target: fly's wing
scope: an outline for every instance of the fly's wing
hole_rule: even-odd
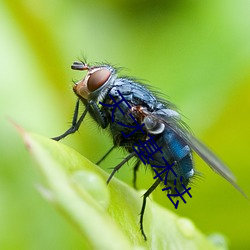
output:
[[[247,195],[243,192],[243,191],[236,183],[236,179],[234,175],[222,161],[209,149],[201,142],[191,134],[188,130],[183,124],[178,116],[173,115],[169,115],[169,111],[165,112],[166,113],[164,116],[164,110],[159,113],[155,112],[155,114],[151,113],[155,120],[157,120],[162,123],[173,131],[195,151],[212,169],[213,170],[224,178],[230,183],[244,196],[248,199]]]
[[[248,199],[247,195],[245,194],[241,188],[237,185],[235,176],[233,174],[225,164],[209,149],[201,142],[196,138],[190,134],[187,134],[184,138],[182,137],[193,150],[210,166],[213,170],[224,178],[230,183],[244,196]]]

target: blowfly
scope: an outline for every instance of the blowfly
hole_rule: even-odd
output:
[[[245,195],[237,184],[234,176],[224,163],[219,159],[202,143],[191,134],[182,120],[174,105],[168,101],[158,97],[157,94],[150,90],[148,86],[137,81],[132,78],[118,76],[118,70],[109,64],[97,65],[91,66],[84,62],[79,62],[74,62],[71,67],[74,70],[81,70],[87,72],[85,77],[73,86],[73,90],[77,97],[75,109],[71,127],[63,134],[52,139],[58,141],[78,130],[87,113],[89,113],[96,123],[103,129],[107,129],[111,135],[113,140],[113,146],[98,163],[100,163],[114,148],[119,147],[125,148],[128,154],[122,162],[115,167],[107,181],[108,184],[115,173],[127,162],[132,158],[136,159],[134,167],[134,186],[136,181],[136,172],[141,164],[150,164],[158,177],[144,194],[140,217],[140,229],[145,240],[146,236],[143,227],[143,218],[146,205],[146,199],[161,182],[168,186],[167,191],[175,195],[184,191],[189,184],[195,173],[194,163],[192,157],[192,151],[195,151],[211,168],[234,186],[240,192]],[[79,115],[79,106],[81,102],[86,107],[83,113]],[[167,167],[168,171],[160,171]]]

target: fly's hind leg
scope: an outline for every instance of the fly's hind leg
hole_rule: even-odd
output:
[[[136,190],[137,189],[136,186],[137,172],[141,163],[140,159],[137,159],[133,169],[133,186]]]
[[[146,206],[146,200],[149,195],[154,191],[159,184],[160,184],[161,180],[159,177],[153,184],[146,192],[147,193],[144,193],[143,197],[143,201],[141,210],[140,215],[140,229],[145,241],[147,240],[146,234],[145,234],[143,226],[143,222],[144,214]]]

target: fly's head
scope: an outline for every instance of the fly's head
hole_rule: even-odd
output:
[[[86,70],[87,72],[86,76],[83,79],[76,83],[73,89],[76,95],[82,99],[86,100],[99,98],[100,95],[103,95],[105,87],[111,84],[116,76],[116,73],[114,68],[108,65],[93,66],[89,66],[88,64],[81,62],[74,62],[71,67],[72,69],[77,70]]]

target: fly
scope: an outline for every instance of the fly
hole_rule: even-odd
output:
[[[180,115],[176,110],[174,105],[168,101],[161,99],[145,85],[127,77],[118,77],[116,69],[110,65],[107,64],[91,66],[84,62],[74,62],[71,67],[74,70],[78,70],[87,71],[87,75],[73,86],[73,90],[78,98],[76,104],[71,127],[63,134],[52,139],[58,141],[78,130],[88,112],[98,125],[103,129],[108,129],[113,139],[113,146],[98,163],[108,156],[114,148],[119,147],[125,148],[128,154],[122,162],[115,167],[107,181],[108,184],[115,173],[127,162],[132,158],[136,158],[136,162],[134,168],[134,177],[133,182],[135,187],[136,179],[136,172],[142,163],[140,155],[135,152],[144,144],[144,157],[146,152],[147,161],[143,164],[149,164],[158,168],[163,168],[167,164],[171,167],[172,171],[167,173],[162,171],[159,176],[143,196],[143,201],[140,216],[140,229],[145,240],[146,236],[143,227],[143,218],[146,205],[146,199],[163,180],[171,187],[176,187],[176,191],[171,188],[171,193],[183,192],[189,184],[195,173],[194,163],[192,157],[192,152],[195,151],[213,170],[224,178],[246,197],[244,193],[236,183],[236,180],[233,174],[222,161],[218,158],[202,143],[191,134],[181,119]],[[154,154],[154,158],[150,157],[148,144],[146,144],[149,139],[153,139],[158,146],[158,150]],[[78,118],[80,101],[85,107],[84,111]],[[181,177],[181,181],[176,181],[176,175]]]

